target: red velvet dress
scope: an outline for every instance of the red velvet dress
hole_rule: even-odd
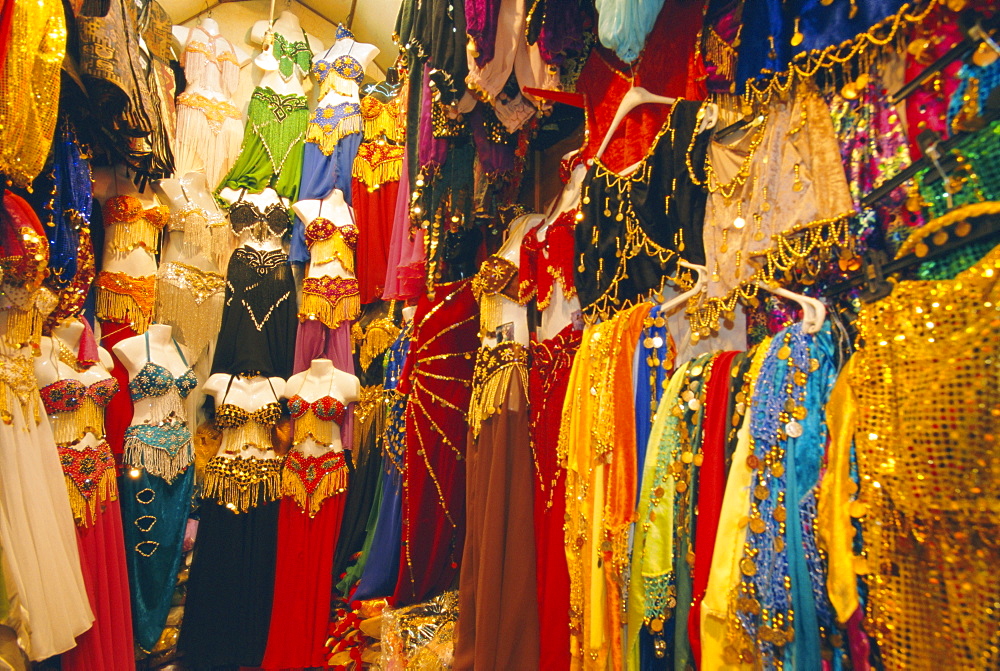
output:
[[[654,94],[679,98],[700,99],[705,95],[700,90],[690,90],[689,83],[693,78],[689,66],[702,23],[702,4],[683,0],[666,0],[646,44],[653,47],[645,50],[634,66],[634,81],[629,79],[630,67],[623,63],[608,50],[600,46],[594,48],[578,80],[577,91],[585,95],[588,121],[588,143],[583,152],[583,158],[591,158],[600,146],[626,92],[634,86],[642,86]],[[637,108],[623,120],[602,157],[602,161],[610,170],[619,171],[641,160],[666,119],[670,106],[646,104]],[[667,52],[655,50],[660,45],[669,45]]]
[[[475,356],[479,347],[478,328],[478,306],[471,288],[471,279],[437,285],[434,298],[421,297],[414,318],[413,339],[399,391],[410,394],[406,412],[406,441],[402,511],[401,559],[393,600],[397,606],[421,601],[453,586],[463,551],[465,524],[465,457],[467,435],[466,414],[469,406]]]

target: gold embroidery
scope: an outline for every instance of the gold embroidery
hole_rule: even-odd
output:
[[[221,132],[223,122],[227,119],[242,120],[242,115],[237,107],[225,100],[214,100],[198,93],[184,92],[177,97],[177,105],[190,107],[201,111],[205,116],[212,131],[217,134]]]

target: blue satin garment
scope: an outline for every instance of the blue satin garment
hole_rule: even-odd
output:
[[[298,198],[302,200],[326,198],[335,188],[341,190],[348,205],[352,204],[351,184],[353,163],[362,139],[362,133],[353,133],[342,138],[329,156],[325,155],[314,142],[304,142],[302,175],[299,190]],[[304,264],[309,262],[310,254],[305,237],[305,224],[296,216],[293,222],[289,261],[294,264]]]
[[[119,480],[120,497],[126,557],[130,583],[133,625],[136,644],[144,651],[151,651],[162,633],[171,604],[181,559],[182,544],[191,504],[195,469],[190,467],[170,484],[139,469],[139,476],[134,478],[126,472]]]

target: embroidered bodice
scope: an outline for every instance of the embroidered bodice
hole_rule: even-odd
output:
[[[138,198],[130,195],[110,197],[104,204],[104,223],[106,231],[106,248],[115,252],[128,253],[140,245],[152,253],[157,251],[160,232],[170,219],[169,210],[161,205],[146,209]]]
[[[376,94],[369,94],[362,99],[360,105],[363,133],[365,140],[378,140],[384,134],[386,140],[393,142],[402,142],[405,128],[405,124],[401,123],[398,105],[394,99],[387,102],[382,101]]]
[[[234,234],[240,236],[246,233],[253,239],[260,242],[264,242],[271,237],[282,237],[290,226],[289,211],[282,201],[270,204],[261,212],[254,203],[244,200],[245,188],[239,198],[229,209],[229,218]]]
[[[100,439],[104,437],[104,417],[105,409],[120,388],[117,381],[113,376],[88,385],[76,379],[62,379],[42,387],[39,391],[45,410],[52,421],[54,437],[57,444],[63,446],[77,443],[89,432]]]
[[[529,231],[522,240],[521,253],[519,294],[522,304],[536,296],[538,309],[543,310],[550,305],[553,289],[557,283],[561,286],[564,296],[571,298],[576,295],[574,280],[574,269],[576,209],[561,213],[544,232],[543,239],[538,241],[537,232],[544,222]]]
[[[192,27],[181,58],[181,62],[188,84],[188,90],[198,89],[215,92],[228,99],[235,94],[239,81],[239,63],[235,46],[221,34],[213,35],[200,26]]]

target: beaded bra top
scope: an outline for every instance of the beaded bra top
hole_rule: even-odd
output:
[[[322,421],[331,421],[341,425],[345,419],[347,410],[345,405],[337,398],[327,395],[312,402],[307,401],[299,395],[294,395],[288,402],[288,407],[292,418],[297,420],[310,412]]]
[[[130,195],[122,195],[109,198],[104,205],[104,223],[106,230],[106,247],[112,251],[127,253],[140,246],[144,247],[152,253],[157,250],[160,233],[171,217],[167,207],[157,206],[146,209],[138,198]]]
[[[70,445],[83,439],[86,433],[90,432],[100,439],[104,437],[104,410],[120,388],[117,381],[113,376],[87,385],[77,379],[62,379],[40,388],[39,392],[45,411],[51,418],[55,442],[60,446]]]
[[[286,81],[290,80],[295,71],[296,66],[303,73],[309,72],[312,55],[304,29],[302,41],[290,41],[280,33],[276,32],[272,33],[274,39],[272,54],[279,64],[279,72]]]
[[[163,396],[175,389],[181,399],[185,399],[199,384],[193,368],[189,366],[175,339],[173,343],[185,366],[188,366],[187,370],[181,377],[176,377],[165,367],[150,360],[149,335],[147,331],[145,338],[147,361],[137,374],[129,383],[130,394],[133,401]]]
[[[336,260],[349,272],[353,272],[355,267],[354,256],[357,245],[359,233],[354,223],[339,226],[332,220],[319,216],[309,223],[305,229],[306,242],[309,248],[312,262],[318,264]]]
[[[564,296],[571,298],[576,296],[574,276],[576,210],[570,210],[560,214],[544,232],[543,239],[539,240],[537,234],[539,228],[545,225],[544,221],[529,231],[522,240],[521,253],[519,294],[522,304],[536,296],[538,308],[543,310],[549,307],[554,287],[557,283],[561,286]]]
[[[224,403],[236,375],[231,377],[223,398],[223,403],[216,409],[216,425],[221,429],[238,429],[249,423],[254,422],[263,426],[270,427],[276,425],[281,416],[281,408],[269,379],[268,383],[276,400],[253,411],[249,411],[237,405]]]
[[[243,199],[246,192],[245,187],[239,198],[229,209],[229,217],[234,234],[238,236],[247,233],[255,240],[263,242],[270,238],[283,236],[290,226],[289,211],[281,201],[268,205],[262,213],[256,205]]]

